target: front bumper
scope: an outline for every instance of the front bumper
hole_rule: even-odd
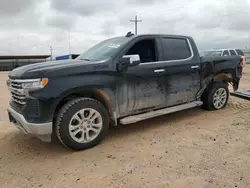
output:
[[[51,136],[53,128],[52,129],[53,125],[52,122],[42,123],[33,123],[27,122],[27,121],[24,116],[16,111],[10,106],[7,109],[9,117],[9,121],[15,125],[19,130],[26,134],[34,135],[40,139],[45,142],[50,142],[51,140]]]

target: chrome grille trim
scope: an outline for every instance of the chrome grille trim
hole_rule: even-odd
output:
[[[15,93],[11,92],[11,95],[18,99],[23,100],[27,99],[26,98],[25,96],[19,95]]]
[[[19,94],[24,95],[24,90],[22,89],[18,89],[11,87],[9,87],[9,90],[14,93],[18,95],[21,95]]]
[[[24,91],[22,87],[22,83],[27,82],[27,80],[16,80],[10,79],[6,82],[8,83],[8,87],[10,92],[12,101],[13,101],[18,104],[23,105],[27,104],[26,103],[26,97]],[[31,81],[30,79],[29,82]]]
[[[23,105],[27,104],[26,103],[26,100],[25,102],[19,101],[21,100],[15,99],[12,95],[12,100],[17,103]]]
[[[10,82],[13,82],[11,81],[18,83],[23,83],[30,82],[34,82],[41,81],[41,79],[22,79],[24,80],[20,79],[9,79]]]

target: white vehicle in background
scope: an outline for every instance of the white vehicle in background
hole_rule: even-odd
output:
[[[243,67],[244,67],[246,63],[246,59],[244,54],[242,50],[240,49],[215,49],[217,50],[212,50],[206,51],[204,52],[204,56],[230,56],[237,55],[242,56],[240,57],[244,60],[242,61],[243,63]]]

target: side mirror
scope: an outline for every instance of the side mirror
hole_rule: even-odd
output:
[[[138,55],[124,55],[122,58],[122,62],[123,60],[128,63],[128,66],[136,66],[140,64],[140,56]]]
[[[132,66],[136,66],[140,64],[140,56],[138,55],[124,55],[121,59],[118,65],[119,68],[117,69],[122,70],[127,69],[127,68]]]

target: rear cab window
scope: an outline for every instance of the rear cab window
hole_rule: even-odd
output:
[[[187,39],[183,38],[178,38],[162,37],[161,39],[161,43],[164,50],[163,60],[165,61],[178,60],[184,60],[190,58],[192,55],[190,47],[188,42]]]
[[[244,56],[244,54],[242,50],[238,49],[236,49],[237,54],[241,56]]]

